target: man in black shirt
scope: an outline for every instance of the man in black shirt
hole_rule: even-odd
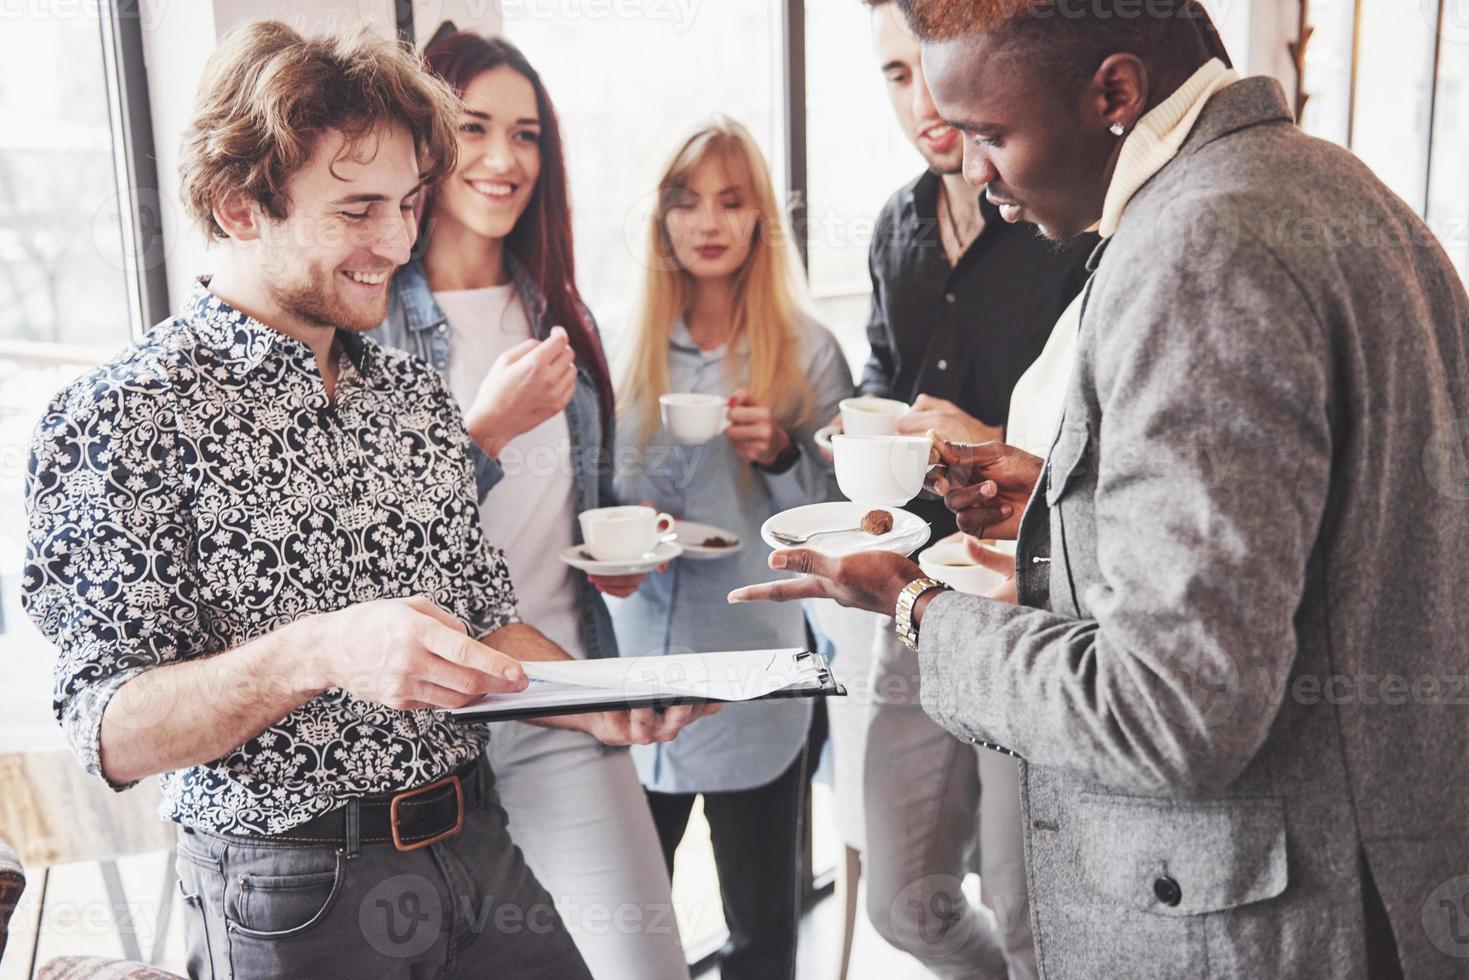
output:
[[[871,350],[859,386],[862,393],[910,402],[914,408],[899,424],[900,432],[922,435],[931,428],[947,438],[973,442],[1002,437],[1014,385],[1041,352],[1056,321],[1086,282],[1085,262],[1098,239],[1090,235],[1064,249],[1044,239],[1029,224],[1011,224],[962,177],[962,135],[939,120],[922,78],[918,44],[889,0],[871,0],[874,37],[899,122],[928,164],[927,170],[892,196],[879,215],[868,259],[874,297],[867,332]],[[958,525],[939,499],[917,499],[909,508],[933,523],[935,539],[953,533]]]
[[[1084,284],[1094,236],[1062,250],[1042,239],[1030,225],[1011,225],[963,179],[963,137],[938,117],[923,79],[919,45],[896,6],[884,0],[865,0],[871,8],[874,41],[899,123],[925,159],[928,170],[889,199],[878,220],[869,258],[874,297],[868,330],[871,352],[859,387],[863,393],[907,401],[914,407],[899,423],[900,432],[920,435],[932,429],[948,439],[973,442],[1002,438],[1013,387],[1046,345],[1051,329]],[[874,705],[868,717],[863,780],[866,844],[863,857],[869,919],[883,936],[943,977],[1025,977],[1037,975],[1026,898],[1016,765],[1011,758],[960,741],[928,718],[920,707],[916,659],[900,653],[891,628],[883,628],[874,654]],[[977,840],[983,893],[999,928],[992,927],[960,890],[970,848]],[[937,498],[914,500],[908,508],[932,524],[936,540],[957,531],[954,517]]]

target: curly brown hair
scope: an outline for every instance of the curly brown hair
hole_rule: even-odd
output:
[[[330,130],[342,131],[348,139],[339,159],[354,154],[357,142],[385,125],[401,124],[412,135],[424,181],[430,184],[455,170],[459,100],[447,86],[427,72],[407,50],[364,29],[349,35],[304,37],[280,21],[258,21],[234,30],[210,57],[198,92],[193,119],[183,136],[180,160],[181,196],[188,212],[213,239],[227,238],[212,212],[220,194],[243,189],[275,220],[285,218],[289,204],[286,184],[310,159],[319,135]]]

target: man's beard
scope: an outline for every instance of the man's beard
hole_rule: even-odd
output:
[[[272,267],[267,269],[267,288],[273,300],[283,310],[304,321],[328,328],[339,328],[356,333],[374,330],[385,319],[388,308],[388,291],[384,289],[381,303],[367,310],[342,301],[333,288],[335,271],[325,271],[315,262],[295,269],[300,271],[288,272],[285,264],[270,263]]]
[[[944,159],[937,159],[924,150],[920,148],[920,152],[933,173],[941,177],[963,174],[963,160],[961,155],[958,161],[952,163]]]

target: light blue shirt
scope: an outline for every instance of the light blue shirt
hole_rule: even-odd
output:
[[[637,451],[641,413],[629,405],[618,425],[615,494],[624,504],[646,501],[675,516],[720,527],[738,534],[744,547],[738,554],[710,561],[677,559],[665,573],[650,575],[634,597],[610,604],[619,648],[623,656],[805,646],[805,626],[800,603],[728,605],[727,594],[736,587],[785,577],[767,568],[769,550],[758,534],[764,520],[785,509],[839,498],[831,468],[813,443],[814,432],[836,415],[838,403],[853,393],[852,375],[834,336],[817,322],[804,318],[798,325],[803,367],[816,395],[812,412],[791,434],[800,449],[799,461],[783,474],[764,473],[739,457],[722,435],[701,446],[680,446],[660,425],[646,450]],[[669,743],[632,749],[642,782],[648,789],[671,794],[749,789],[770,783],[792,764],[806,738],[813,704],[802,699],[730,705],[713,718],[700,719]],[[736,376],[747,377],[747,355],[738,350],[700,351],[681,321],[673,328],[669,351],[670,392],[733,395]]]

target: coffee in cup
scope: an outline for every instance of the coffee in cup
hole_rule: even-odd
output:
[[[931,439],[913,436],[839,434],[832,437],[836,479],[843,494],[851,501],[870,506],[903,506],[920,493],[930,466]]]
[[[727,399],[719,395],[688,393],[669,393],[661,396],[659,400],[662,423],[677,442],[693,445],[706,443],[727,428]]]
[[[588,510],[578,516],[586,548],[597,561],[622,562],[639,560],[653,552],[661,542],[672,539],[675,520],[669,515],[644,506],[623,506]]]

